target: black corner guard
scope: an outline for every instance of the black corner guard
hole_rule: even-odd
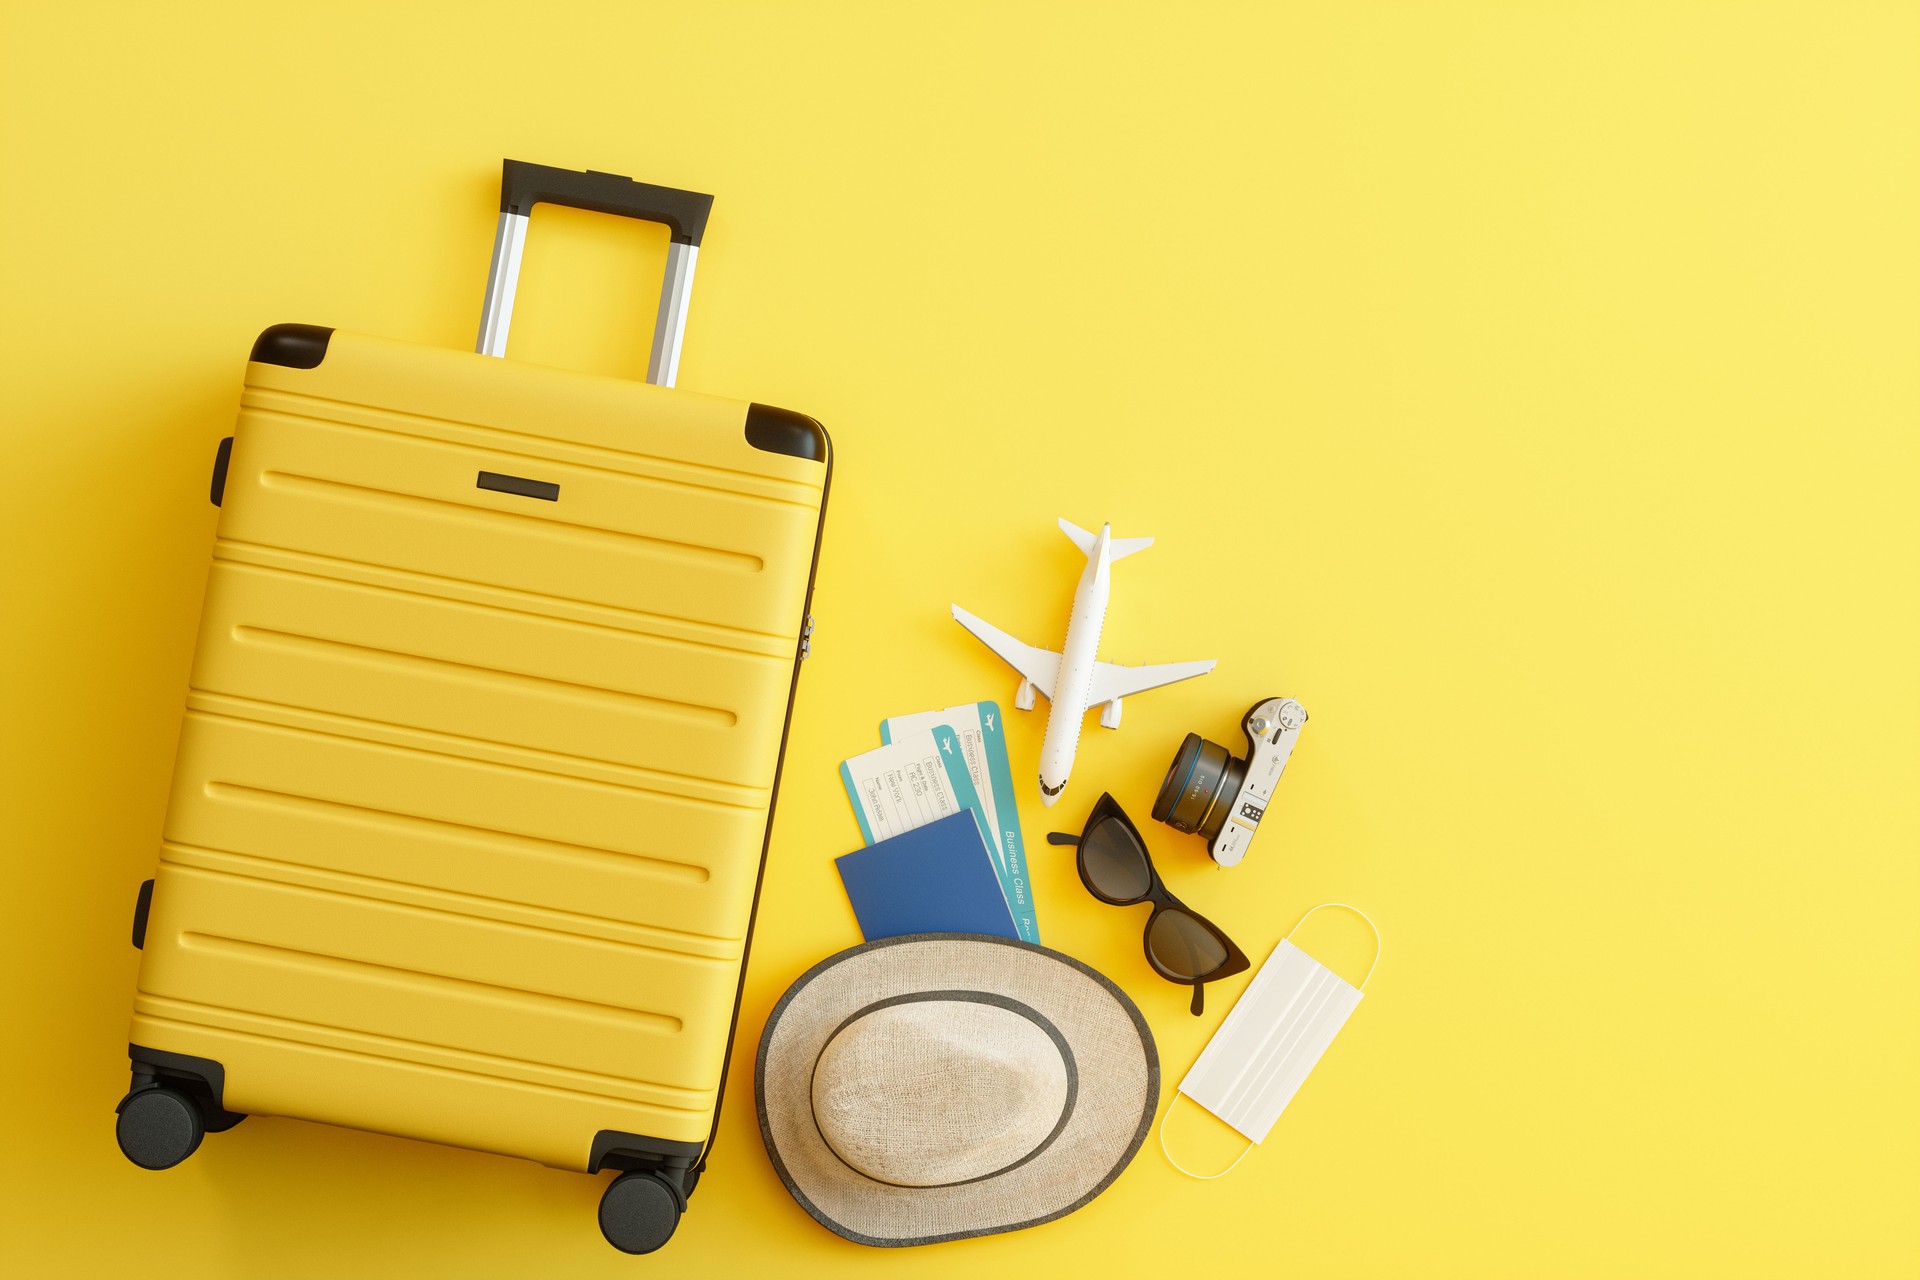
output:
[[[676,1181],[683,1180],[704,1153],[704,1144],[668,1141],[619,1131],[603,1130],[596,1133],[591,1146],[587,1173],[599,1173],[603,1168],[627,1172],[638,1170],[674,1174]]]
[[[755,403],[750,405],[745,421],[745,435],[748,442],[757,449],[817,461],[825,461],[830,447],[829,437],[819,422],[805,415],[784,409]]]
[[[132,926],[132,944],[137,949],[143,949],[154,885],[154,879],[148,879],[141,884],[137,897]]]
[[[319,326],[289,323],[273,325],[262,332],[253,346],[250,357],[252,361],[299,369],[311,369],[319,366],[324,359],[333,329]]]

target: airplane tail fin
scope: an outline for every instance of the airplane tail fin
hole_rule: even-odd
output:
[[[1122,539],[1114,538],[1109,541],[1109,561],[1116,561],[1151,546],[1153,542],[1152,537]],[[1090,557],[1093,553],[1097,539],[1095,535],[1061,517],[1059,524],[1062,530],[1084,554]]]

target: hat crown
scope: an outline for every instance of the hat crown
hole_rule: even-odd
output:
[[[868,1178],[898,1186],[929,1187],[961,1183],[996,1173],[1027,1158],[1048,1141],[1063,1122],[1071,1094],[1071,1068],[1055,1035],[1020,1005],[983,995],[943,993],[935,997],[883,1003],[853,1016],[822,1049],[813,1072],[812,1105],[818,1131],[841,1161]]]

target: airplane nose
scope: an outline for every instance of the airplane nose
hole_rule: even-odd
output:
[[[1058,797],[1058,793],[1048,793],[1043,787],[1042,794],[1042,799],[1043,807],[1053,807],[1057,801]]]
[[[1056,785],[1049,786],[1043,773],[1039,777],[1039,787],[1044,807],[1051,807],[1055,804],[1065,785],[1065,780]]]

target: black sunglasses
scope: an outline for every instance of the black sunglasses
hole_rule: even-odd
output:
[[[1155,972],[1168,981],[1195,987],[1190,1010],[1196,1016],[1202,1013],[1204,984],[1248,969],[1248,958],[1215,925],[1195,913],[1168,891],[1158,875],[1140,833],[1110,794],[1102,793],[1080,836],[1050,832],[1049,844],[1078,846],[1078,871],[1085,887],[1100,901],[1121,907],[1150,901],[1155,906],[1144,931],[1145,956]]]

